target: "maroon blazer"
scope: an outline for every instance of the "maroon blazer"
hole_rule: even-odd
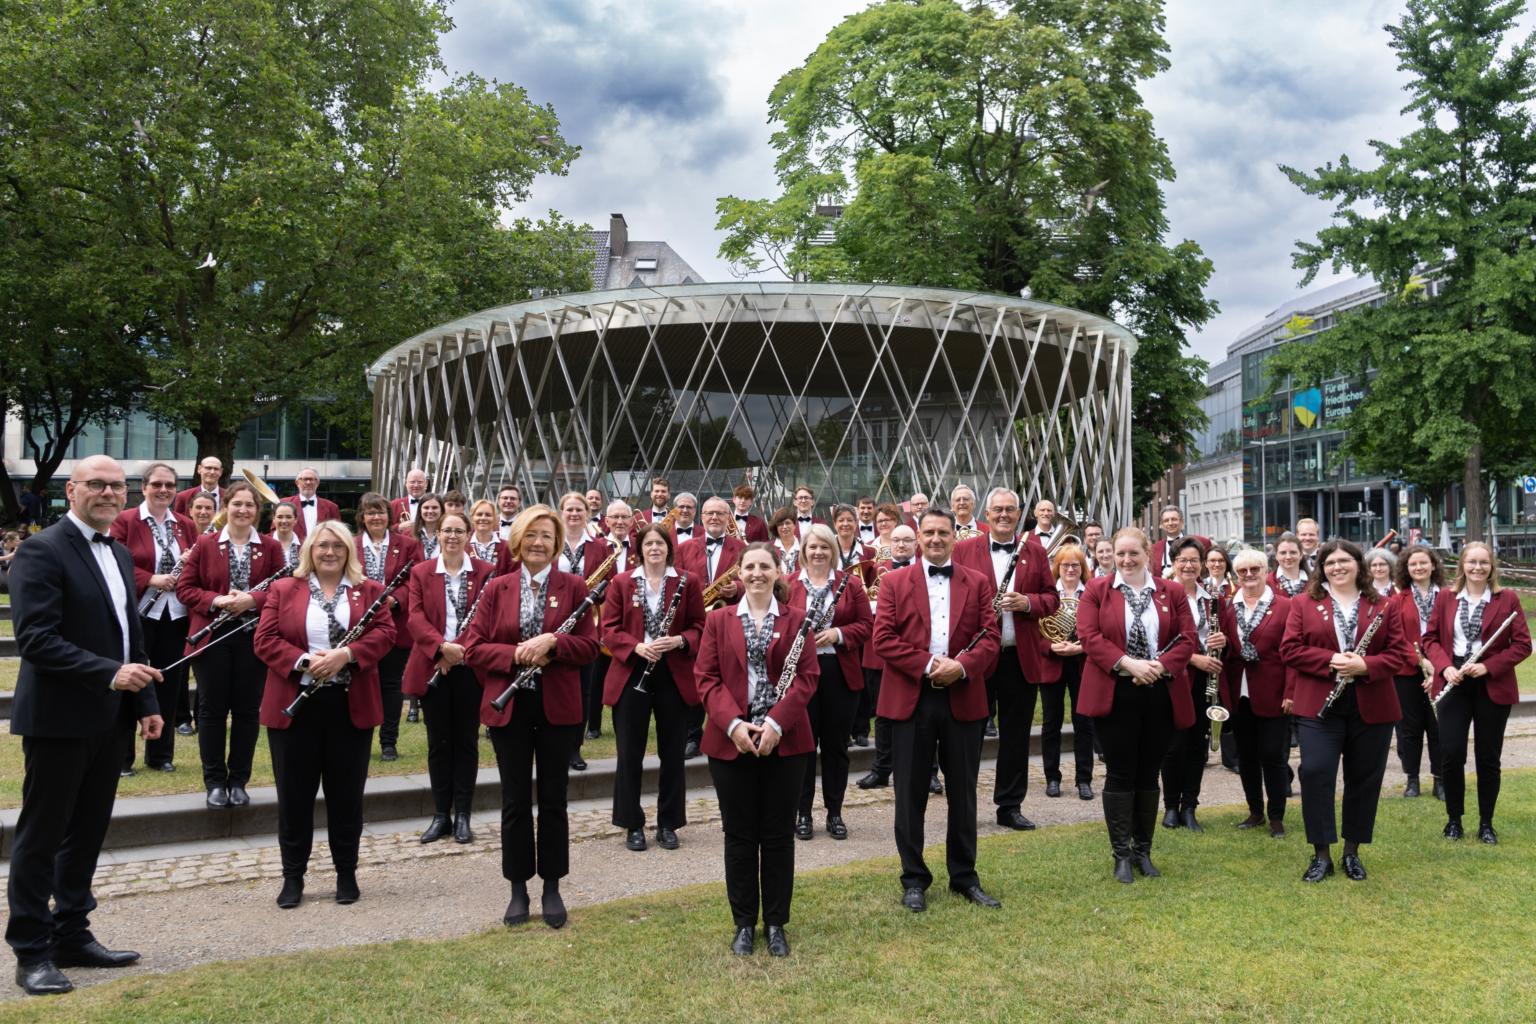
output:
[[[744,543],[763,542],[769,542],[771,538],[766,520],[755,514],[749,513],[745,525],[739,519],[735,520],[739,537]],[[733,520],[736,514],[733,506],[731,513]]]
[[[852,691],[864,690],[861,657],[863,648],[868,646],[873,627],[873,617],[867,593],[858,573],[854,573],[838,601],[830,626],[842,630],[843,642],[835,646],[834,650],[844,677],[846,688]],[[808,605],[808,593],[801,574],[797,572],[790,577],[788,604],[805,615]],[[842,573],[835,569],[830,580],[834,588]]]
[[[220,542],[218,534],[208,534],[199,538],[186,562],[176,588],[176,596],[190,611],[189,633],[196,634],[219,613],[212,608],[212,600],[229,594],[228,542]],[[280,545],[269,536],[263,535],[252,529],[250,587],[254,587],[285,566],[285,555]],[[255,604],[252,610],[260,614],[271,591],[251,593]],[[207,643],[207,637],[197,645]]]
[[[1009,589],[1029,596],[1030,608],[1027,612],[1012,612],[1016,637],[1016,656],[1026,682],[1041,684],[1045,671],[1039,640],[1038,620],[1055,612],[1059,607],[1059,598],[1043,547],[1037,542],[1029,543],[1031,532],[1026,536],[1020,535],[1020,542],[1026,545],[1014,569]],[[988,533],[956,543],[953,556],[955,562],[981,573],[990,583],[996,578],[990,548],[991,539]]]
[[[876,714],[894,721],[903,721],[914,715],[928,662],[931,630],[925,562],[919,556],[911,566],[887,574],[881,584],[872,642],[884,664]],[[987,718],[988,704],[985,680],[994,669],[1000,649],[998,625],[992,607],[994,588],[990,577],[955,563],[951,580],[949,657],[957,657],[965,668],[965,677],[948,688],[951,713],[958,721],[975,721]],[[958,654],[983,628],[989,631],[973,650],[962,656]]]
[[[670,507],[658,515],[652,508],[640,509],[635,510],[635,519],[636,523],[648,523],[665,518],[666,512],[670,511]]]
[[[1513,705],[1521,699],[1514,668],[1532,654],[1532,641],[1525,615],[1517,595],[1512,589],[1505,588],[1491,596],[1483,612],[1479,640],[1486,641],[1512,612],[1519,615],[1479,661],[1487,668],[1486,687],[1490,700],[1500,705]],[[1432,693],[1437,695],[1445,685],[1444,671],[1453,664],[1455,620],[1458,613],[1457,595],[1450,587],[1443,587],[1437,596],[1422,642],[1424,652],[1434,666],[1435,672]],[[1410,597],[1407,612],[1417,616]]]
[[[706,579],[708,565],[706,535],[702,534],[677,548],[675,562],[677,569],[689,572],[692,577],[700,581],[702,588],[706,588],[735,564],[748,543],[727,533],[723,538],[721,552],[716,560],[715,572]],[[738,596],[728,603],[733,604],[740,599],[740,591],[738,587]]]
[[[583,553],[583,566],[581,572],[583,580],[591,577],[608,558],[612,551],[606,535],[600,538],[595,538],[586,544]],[[625,565],[621,572],[616,561],[604,578],[613,577],[616,573],[627,574],[639,565],[639,551],[632,532],[629,538],[629,547],[624,559]],[[512,565],[512,557],[509,546],[504,546],[507,564]],[[593,585],[602,581],[597,579]]]
[[[200,483],[187,489],[178,492],[173,500],[172,511],[181,515],[189,515],[190,501],[204,490]],[[219,499],[219,508],[222,508],[224,489],[221,485],[218,489]]]
[[[409,495],[395,498],[391,500],[391,516],[392,514],[391,529],[398,525],[409,509]],[[424,493],[430,493],[430,491]]]
[[[1288,596],[1279,581],[1279,575],[1277,571],[1271,571],[1266,578],[1266,582],[1277,595],[1283,597]],[[1304,580],[1302,590],[1298,592],[1297,597],[1303,597],[1310,579],[1310,575],[1308,579]]]
[[[151,576],[156,574],[160,552],[154,541],[149,525],[141,518],[139,506],[135,506],[120,512],[109,529],[109,534],[128,548],[132,558],[137,597],[142,597],[148,587]],[[191,518],[173,512],[175,536],[182,555],[186,555],[196,543],[198,532]]]
[[[876,553],[873,547],[861,541],[856,541],[856,560],[851,567],[859,577],[859,581],[867,586],[873,579],[873,571]],[[839,539],[834,551],[834,564],[841,570],[843,554],[841,550],[841,540]]]
[[[700,749],[709,757],[730,761],[741,755],[725,732],[737,717],[750,721],[746,639],[736,608],[723,608],[706,614],[696,665],[697,692],[707,715]],[[819,682],[819,666],[814,647],[808,639],[802,650],[792,681],[782,698],[767,713],[784,731],[774,752],[786,756],[808,753],[816,748],[806,708]],[[767,677],[771,685],[777,682],[805,615],[781,603],[767,654]]]
[[[1273,600],[1250,637],[1260,659],[1255,662],[1245,662],[1241,656],[1241,641],[1234,604],[1242,600],[1240,595],[1223,604],[1220,616],[1220,627],[1226,638],[1226,652],[1220,687],[1222,705],[1234,710],[1240,697],[1243,674],[1246,670],[1251,710],[1257,717],[1276,718],[1282,716],[1281,703],[1285,696],[1286,674],[1281,649],[1291,602],[1281,591],[1272,587]]]
[[[306,620],[311,597],[307,579],[287,578],[274,583],[267,596],[255,633],[254,650],[268,668],[259,716],[261,724],[270,729],[287,729],[294,721],[281,713],[297,696],[302,675],[293,668],[298,659],[309,653]],[[355,661],[347,694],[351,722],[358,729],[370,729],[383,723],[383,708],[377,665],[394,644],[393,623],[388,614],[375,614],[360,637],[348,645]],[[348,605],[353,626],[382,592],[383,586],[366,578],[360,584],[348,588]]]
[[[1293,716],[1316,717],[1333,685],[1333,676],[1328,666],[1330,658],[1340,651],[1333,624],[1331,602],[1300,595],[1291,601],[1280,655],[1286,666],[1286,699],[1294,700]],[[1366,723],[1391,723],[1400,719],[1401,712],[1392,678],[1405,672],[1412,666],[1412,653],[1404,641],[1397,613],[1389,600],[1378,600],[1360,607],[1355,634],[1357,642],[1377,616],[1386,616],[1364,656],[1369,674],[1353,679],[1360,716]]]
[[[1164,565],[1164,558],[1168,540],[1163,536],[1150,546],[1148,562],[1148,571],[1155,576],[1161,576]],[[1186,538],[1192,538],[1200,542],[1208,552],[1211,546],[1211,540],[1203,536],[1187,533],[1181,536],[1180,541]]]
[[[669,529],[669,533],[675,557],[675,553],[682,544],[690,543],[694,539],[703,537],[706,533],[702,520],[696,517],[691,527],[691,533],[687,538],[679,539],[675,522]]]
[[[411,570],[405,590],[408,595],[401,605],[407,610],[407,641],[411,649],[402,680],[402,692],[409,697],[421,697],[427,693],[427,683],[434,673],[440,646],[445,642],[443,632],[446,622],[446,595],[435,559],[419,561]],[[466,555],[469,569],[467,588],[466,609],[471,608],[495,570],[491,564]],[[399,635],[395,639],[395,647],[401,647]]]
[[[409,563],[422,561],[423,557],[420,546],[414,537],[392,529],[386,532],[387,547],[385,560],[384,581],[385,585]],[[393,605],[394,641],[396,649],[408,649],[413,645],[408,620],[409,591],[407,585],[394,590],[392,596]],[[360,563],[364,562],[362,533],[354,536],[355,549]]]
[[[1075,659],[1081,664],[1086,658],[1083,654],[1063,656],[1052,651],[1050,642],[1040,631],[1038,619],[1044,616],[1035,616],[1026,633],[1022,630],[1018,635],[1018,639],[1021,644],[1027,640],[1035,646],[1039,667],[1038,678],[1026,675],[1026,680],[1043,684],[1052,684],[1060,681],[1065,663]],[[1053,579],[1051,590],[1057,601],[1055,610],[1059,610],[1061,598]]]
[[[1105,717],[1111,712],[1117,679],[1112,666],[1125,655],[1126,606],[1123,594],[1112,587],[1114,575],[1089,581],[1077,609],[1077,632],[1086,656],[1079,695],[1078,712],[1091,717]],[[1156,590],[1153,600],[1159,623],[1159,647],[1168,649],[1158,657],[1168,674],[1159,686],[1184,677],[1188,661],[1197,649],[1196,629],[1183,586],[1160,578],[1149,568]],[[1185,729],[1195,724],[1193,702],[1189,685],[1171,685],[1169,689],[1175,727]],[[1168,648],[1175,634],[1183,634],[1184,640]]]
[[[513,661],[518,646],[521,575],[515,572],[497,577],[486,586],[476,618],[459,642],[466,647],[466,663],[475,670],[483,686],[480,721],[487,726],[504,726],[510,721],[515,702],[531,697],[527,691],[522,691],[499,713],[490,705],[524,668]],[[570,633],[559,635],[551,662],[543,668],[536,693],[550,725],[571,725],[583,722],[580,669],[597,658],[598,646],[592,615],[583,615]],[[588,595],[582,578],[552,568],[547,580],[548,595],[542,631],[553,633]]]
[[[603,704],[615,706],[633,673],[647,662],[635,653],[635,646],[644,640],[644,609],[634,601],[640,593],[640,585],[628,572],[615,578],[609,588],[603,606],[600,635],[611,656],[603,687]],[[669,633],[683,638],[685,646],[663,656],[680,696],[688,705],[698,705],[699,699],[694,678],[695,666],[705,615],[700,577],[690,572]],[[662,614],[666,611],[682,580],[679,575],[666,579],[663,589]]]
[[[317,513],[317,523],[325,521],[340,521],[340,510],[335,502],[318,496],[315,498]],[[282,498],[282,502],[293,506],[297,514],[297,521],[294,531],[296,536],[302,541],[307,536],[307,527],[302,508],[299,503],[302,499],[297,495]]]

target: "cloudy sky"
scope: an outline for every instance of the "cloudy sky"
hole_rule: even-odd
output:
[[[806,58],[837,22],[868,5],[866,0],[663,0],[651,4],[612,0],[456,0],[451,10],[457,26],[442,46],[450,69],[517,83],[558,111],[566,137],[584,148],[568,177],[539,179],[526,214],[553,210],[603,228],[611,211],[623,212],[634,238],[665,239],[710,280],[730,280],[729,266],[717,257],[714,205],[717,196],[765,197],[775,193],[765,100],[777,77]],[[1294,295],[1300,275],[1289,266],[1293,243],[1328,224],[1328,206],[1301,194],[1275,168],[1282,162],[1309,169],[1344,153],[1368,163],[1367,139],[1402,135],[1404,93],[1381,26],[1400,16],[1399,0],[1167,0],[1167,35],[1173,68],[1144,88],[1158,131],[1170,147],[1179,178],[1166,189],[1172,237],[1195,239],[1216,264],[1211,290],[1223,311],[1193,342],[1197,353],[1215,361],[1239,332]]]

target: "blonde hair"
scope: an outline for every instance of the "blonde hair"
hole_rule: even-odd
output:
[[[797,562],[799,568],[803,571],[806,567],[806,548],[809,541],[814,538],[826,543],[831,550],[834,558],[834,566],[840,547],[839,542],[832,528],[822,523],[814,523],[806,529],[799,539],[799,552]]]
[[[314,571],[312,548],[318,537],[328,533],[345,542],[346,555],[342,576],[353,585],[360,583],[364,576],[363,566],[357,554],[354,539],[350,530],[338,520],[325,520],[317,523],[315,528],[309,532],[302,544],[293,577],[300,578],[311,576]]]
[[[464,514],[466,521],[466,528],[473,534],[473,519],[478,510],[483,506],[489,509],[497,522],[493,529],[494,533],[499,527],[499,509],[494,503],[486,499],[479,499],[472,504]]]
[[[1464,544],[1458,556],[1456,573],[1452,589],[1459,594],[1464,590],[1466,585],[1465,566],[1466,556],[1472,548],[1480,548],[1487,554],[1490,564],[1490,570],[1487,583],[1490,592],[1496,594],[1502,590],[1498,573],[1498,564],[1490,545],[1481,541],[1472,541]]]
[[[1119,540],[1123,538],[1136,539],[1144,553],[1148,552],[1151,545],[1147,535],[1141,528],[1134,526],[1125,526],[1116,531],[1111,539],[1113,546],[1118,547]]]
[[[565,532],[563,522],[556,511],[546,504],[538,503],[527,507],[520,511],[514,520],[507,538],[508,549],[514,559],[520,560],[522,544],[526,532],[534,522],[541,518],[547,518],[552,522],[555,533],[554,547],[557,552],[564,548],[565,542]]]

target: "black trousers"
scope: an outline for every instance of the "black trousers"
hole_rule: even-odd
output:
[[[611,662],[611,655],[599,654],[598,659],[581,669],[582,698],[585,721],[585,731],[600,732],[602,719],[604,682]],[[584,733],[577,736],[577,749],[584,738]]]
[[[848,742],[861,691],[849,690],[836,655],[819,655],[820,678],[807,707],[812,734],[820,746],[823,801],[827,815],[841,815],[849,772]],[[815,793],[816,761],[813,755],[809,760],[800,791],[798,811],[801,816],[810,816]]]
[[[1447,815],[1453,819],[1464,814],[1466,785],[1465,771],[1468,749],[1468,729],[1473,729],[1479,821],[1492,822],[1501,785],[1501,754],[1510,706],[1494,703],[1487,694],[1487,681],[1485,677],[1464,680],[1442,699],[1439,710],[1441,769]]]
[[[727,894],[735,928],[756,927],[760,908],[764,925],[785,926],[789,921],[793,887],[795,851],[794,828],[795,803],[812,753],[784,757],[775,752],[764,758],[740,754],[734,759],[709,758],[710,773],[717,792],[724,838],[724,863]]]
[[[198,737],[205,788],[243,786],[249,782],[253,757],[259,733],[259,712],[267,669],[252,651],[252,631],[243,631],[200,655],[192,662],[198,683]],[[226,756],[226,728],[228,732],[228,747]]]
[[[154,684],[158,706],[166,724],[159,739],[145,741],[144,760],[148,767],[154,769],[173,763],[176,734],[174,722],[176,711],[184,697],[189,666],[184,665],[165,675],[162,681]],[[142,620],[146,652],[148,663],[156,667],[168,665],[182,657],[190,619],[184,616],[176,621],[167,617]],[[122,768],[131,768],[134,763],[138,723],[130,711],[120,719],[122,750]],[[131,702],[123,701],[125,709],[131,709]]]
[[[21,808],[13,833],[7,889],[9,913],[5,935],[20,964],[29,965],[50,958],[52,947],[73,948],[93,941],[88,915],[97,907],[90,885],[113,809],[121,764],[117,731],[112,729],[92,737],[23,737],[24,773]]]
[[[1074,731],[1073,752],[1075,767],[1075,784],[1091,783],[1093,771],[1093,720],[1077,711],[1083,655],[1063,659],[1061,678],[1056,682],[1041,685],[1042,715],[1042,757],[1045,778],[1058,782],[1062,781],[1061,766],[1062,731],[1064,720],[1064,701],[1069,700]]]
[[[867,686],[858,692],[858,700],[851,731],[851,737],[869,738],[871,731],[871,722],[874,715],[874,698]],[[869,670],[861,669],[867,679]]]
[[[547,881],[559,880],[569,872],[569,825],[567,807],[569,760],[581,737],[581,724],[551,725],[545,716],[539,692],[521,693],[514,699],[510,723],[490,729],[502,790],[502,868],[504,877],[513,882],[525,882],[536,874]],[[537,843],[535,837],[533,803],[536,761],[537,771]]]
[[[1116,683],[1110,714],[1095,719],[1094,729],[1102,744],[1106,768],[1104,792],[1144,792],[1157,789],[1159,768],[1174,733],[1171,702],[1166,679],[1149,686],[1138,686],[1128,677],[1118,677]]]
[[[686,825],[686,773],[683,752],[686,743],[689,709],[679,693],[664,657],[646,682],[645,694],[634,689],[643,668],[637,665],[612,711],[617,754],[611,823],[625,829],[644,829],[647,820],[641,805],[643,766],[651,719],[655,716],[659,762],[657,826],[676,829]]]
[[[316,793],[323,788],[326,807],[327,830],[332,862],[337,871],[355,871],[363,822],[363,799],[374,730],[358,728],[352,724],[346,690],[339,687],[324,687],[315,692],[285,729],[267,729],[267,734],[278,796],[278,836],[284,878],[297,878],[305,875],[313,844]]]
[[[1239,773],[1248,807],[1252,814],[1262,814],[1271,820],[1283,820],[1289,784],[1288,762],[1289,748],[1289,716],[1262,717],[1253,713],[1250,698],[1241,697],[1228,725],[1237,745],[1240,769]]]
[[[703,729],[706,716],[705,708],[701,704],[696,706],[687,706],[685,717],[687,726],[686,741],[697,745],[702,743]]]
[[[1396,726],[1396,739],[1398,756],[1403,773],[1410,776],[1419,776],[1422,755],[1427,737],[1429,766],[1432,776],[1439,777],[1442,760],[1439,725],[1429,698],[1422,688],[1423,676],[1417,672],[1410,676],[1398,676],[1394,681],[1403,716]]]
[[[961,889],[980,884],[975,868],[977,845],[977,806],[976,789],[985,721],[960,722],[952,716],[947,689],[937,688],[922,682],[917,706],[911,718],[891,723],[895,797],[895,839],[901,862],[902,887],[927,889],[934,879],[923,858],[925,814],[929,796],[928,784],[937,757],[948,783],[945,793],[948,808],[946,842],[946,864],[950,888]]]
[[[1011,647],[1001,648],[996,669],[987,682],[996,699],[995,711],[998,734],[998,749],[993,800],[998,808],[1021,808],[1027,792],[1030,742],[1039,688],[1025,680],[1016,650]]]
[[[1173,809],[1198,807],[1209,743],[1210,721],[1206,716],[1207,700],[1207,675],[1192,669],[1188,672],[1195,716],[1195,723],[1187,729],[1175,729],[1163,760],[1161,772],[1165,807]]]
[[[435,810],[439,814],[460,813],[467,814],[471,811],[478,770],[479,707],[483,689],[471,669],[461,664],[455,667],[420,699],[428,742],[427,763]]]
[[[1300,781],[1302,812],[1308,842],[1318,846],[1338,841],[1334,811],[1338,772],[1342,761],[1344,788],[1342,807],[1342,836],[1347,842],[1370,843],[1393,731],[1393,723],[1367,724],[1360,718],[1350,687],[1326,718],[1295,717],[1301,752]]]
[[[383,719],[379,731],[380,748],[397,746],[403,701],[402,687],[403,673],[409,657],[409,648],[395,647],[378,664],[383,712]]]
[[[875,752],[871,771],[887,778],[893,773],[893,767],[890,720],[877,715],[874,719],[873,735]],[[864,668],[865,691],[868,695],[871,708],[877,707],[882,675],[882,670]]]

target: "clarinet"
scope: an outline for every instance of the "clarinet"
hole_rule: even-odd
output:
[[[183,572],[192,550],[192,546],[188,546],[180,555],[170,573],[171,583],[169,587],[163,590],[147,586],[145,593],[140,600],[137,610],[140,615],[144,615],[162,595],[173,592]]]
[[[666,613],[660,625],[661,636],[668,635],[683,595],[689,576],[685,571],[680,577],[679,583],[670,602]],[[656,667],[665,655],[653,662],[647,662],[635,687],[635,693],[650,693],[645,687],[646,682]]]
[[[611,577],[600,581],[554,632],[557,635],[569,634],[581,619],[596,604],[603,600],[603,596],[612,580]],[[490,703],[497,712],[503,711],[517,690],[537,691],[537,677],[543,666],[528,666],[515,677],[510,685],[496,698]]]
[[[358,620],[332,649],[338,649],[354,642],[362,636],[372,618],[384,607],[394,591],[404,584],[415,562],[407,562],[384,589],[379,596],[363,613]],[[337,684],[331,680],[321,681],[315,680],[308,686],[302,688],[292,703],[283,709],[283,714],[291,719],[306,701],[316,690],[333,686],[342,685],[344,689],[348,684]]]
[[[189,646],[195,645],[210,634],[217,628],[236,615],[246,613],[235,613],[227,610],[222,612],[200,630],[186,639]],[[291,576],[293,572],[293,567],[285,565],[266,579],[250,589],[247,593],[255,593],[265,591],[276,581]],[[248,622],[255,623],[254,617]]]
[[[485,580],[481,592],[468,610],[463,620],[459,625],[458,635],[462,636],[467,630],[474,619],[481,602],[490,583],[495,579],[497,574],[493,571]],[[437,669],[426,683],[427,689],[435,689],[446,675],[443,670]]]
[[[1027,538],[1021,535],[1016,541],[1016,545],[1002,577],[1002,582],[995,592],[992,604],[994,613],[1000,615],[1002,614],[1002,602],[1009,590],[1018,561],[1022,554]]]
[[[787,655],[780,677],[775,686],[774,705],[782,700],[792,684],[796,669],[808,637],[830,622],[838,600],[852,574],[846,572],[835,588],[825,609],[813,619],[808,613]]]
[[[1346,686],[1351,682],[1352,678],[1341,674],[1335,674],[1335,681],[1317,716],[1320,720],[1325,717],[1343,693]],[[1353,650],[1353,653],[1363,657],[1378,628],[1391,611],[1384,607],[1375,617]]]

